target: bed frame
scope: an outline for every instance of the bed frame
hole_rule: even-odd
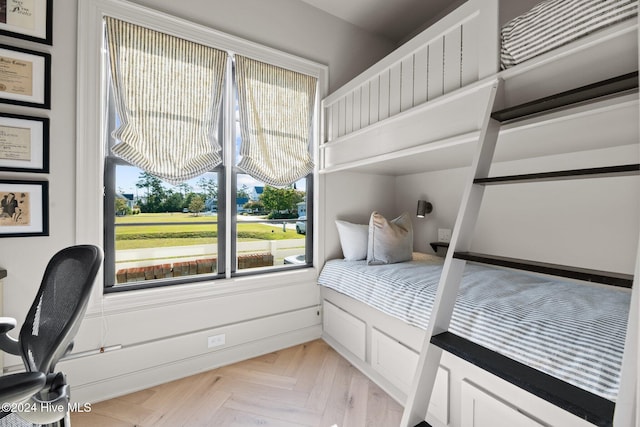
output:
[[[330,173],[343,170],[367,172],[384,172],[399,164],[409,172],[420,172],[439,163],[449,168],[468,165],[480,131],[480,116],[488,104],[491,88],[499,78],[504,83],[495,104],[499,110],[570,89],[638,70],[637,19],[629,20],[504,71],[499,71],[499,43],[500,5],[498,0],[470,0],[324,99],[322,103],[323,119],[323,134],[320,146],[320,173]],[[513,158],[512,154],[499,148],[495,159],[504,160]]]
[[[376,383],[401,405],[405,406],[415,374],[425,330],[407,324],[354,299],[322,286],[321,293],[323,304],[323,339],[352,364]],[[434,427],[455,426],[496,426],[496,420],[491,418],[493,414],[502,413],[507,426],[538,426],[543,425],[569,427],[588,427],[592,424],[540,397],[449,352],[443,352],[425,422]],[[485,420],[486,424],[468,422],[478,401],[488,411],[489,419]]]
[[[323,135],[320,147],[320,174],[348,171],[381,174],[416,173],[471,165],[479,141],[492,131],[498,133],[494,161],[512,160],[536,156],[541,152],[552,154],[608,147],[615,138],[603,138],[598,129],[612,129],[611,124],[636,123],[629,132],[637,132],[638,112],[637,74],[638,66],[638,19],[628,20],[504,71],[499,70],[499,32],[505,13],[498,0],[470,0],[323,100]],[[434,385],[426,422],[420,425],[479,427],[501,425],[535,426],[544,425],[570,426],[613,425],[614,405],[599,401],[566,401],[548,391],[563,384],[536,385],[532,388],[507,378],[508,365],[476,363],[469,354],[483,349],[469,349],[446,336],[439,340],[424,341],[424,332],[331,290],[322,288],[324,339],[375,381],[410,412],[415,410],[424,384],[417,384],[415,377],[430,376],[421,372],[427,346],[443,349],[437,374]],[[527,113],[527,119],[488,130],[486,120],[492,111],[508,112],[536,104],[535,100],[563,93],[620,76],[637,89],[621,88],[615,96],[597,97],[596,101],[565,102],[558,110],[544,116]],[[631,321],[629,328],[623,370],[630,375],[622,386],[618,403],[626,413],[616,416],[615,426],[631,425],[632,407],[637,404],[637,322]],[[541,127],[552,127],[557,134],[571,130],[579,142],[531,144]],[[632,302],[632,316],[638,317],[638,259]],[[415,417],[406,413],[402,425],[414,425]],[[621,173],[638,174],[638,165],[632,165]],[[454,238],[466,239],[464,227]],[[604,176],[611,171],[600,170],[591,173]],[[426,403],[417,410],[427,412]],[[557,179],[553,175],[536,179]],[[504,424],[495,424],[497,415]]]

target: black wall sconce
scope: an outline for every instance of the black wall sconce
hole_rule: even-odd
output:
[[[428,214],[432,212],[433,208],[432,204],[424,200],[418,200],[417,209],[417,217],[420,218],[424,218],[426,214]]]

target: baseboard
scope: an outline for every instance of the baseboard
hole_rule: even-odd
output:
[[[66,373],[72,390],[71,396],[73,401],[80,404],[98,402],[141,390],[160,384],[220,367],[320,338],[323,330],[315,307],[225,326],[219,328],[182,335],[87,356],[62,362],[57,366]],[[207,348],[207,337],[224,335],[222,343],[214,348]]]
[[[321,326],[314,326],[220,350],[212,353],[151,367],[150,368],[88,384],[76,386],[72,386],[72,401],[79,403],[95,403],[138,391],[161,384],[258,356],[321,338]]]

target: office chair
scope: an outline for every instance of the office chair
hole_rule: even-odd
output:
[[[92,245],[78,245],[62,249],[52,257],[47,266],[38,292],[22,326],[17,341],[6,333],[15,327],[16,321],[10,318],[0,318],[0,350],[21,356],[27,372],[0,377],[0,394],[3,398],[3,402],[29,402],[35,411],[19,412],[20,417],[32,423],[68,425],[69,388],[64,373],[55,371],[55,366],[60,358],[71,351],[74,339],[86,310],[94,281],[103,259],[102,249]],[[12,386],[16,395],[10,398]],[[18,394],[15,387],[19,387],[23,391]],[[8,413],[0,413],[1,418]],[[37,383],[42,383],[39,389]]]

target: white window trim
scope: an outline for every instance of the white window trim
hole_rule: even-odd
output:
[[[328,70],[327,66],[229,35],[195,23],[121,0],[83,0],[78,2],[78,13],[76,161],[76,243],[92,243],[103,247],[103,174],[106,120],[107,114],[104,103],[95,101],[104,99],[107,88],[106,78],[102,64],[105,53],[102,30],[103,16],[110,16],[195,42],[226,50],[231,54],[236,53],[319,78],[318,95],[316,101],[316,122],[320,124],[321,99],[326,95],[328,87]],[[315,281],[318,267],[296,272],[277,272],[247,277],[216,280],[214,287],[207,282],[127,292],[122,295],[103,295],[103,274],[98,275],[88,310],[89,314],[103,312],[108,304],[109,310],[137,309],[141,307],[192,299],[196,296],[202,297],[239,292],[238,286],[242,284],[243,292],[275,286],[287,286],[294,282]],[[318,214],[319,206],[323,206],[318,175],[318,144],[321,139],[321,126],[317,125],[313,136],[314,144],[313,151],[316,164],[314,187],[315,200],[314,204],[315,218],[319,218]],[[319,238],[314,238],[314,266],[322,265],[322,243]],[[314,224],[314,236],[320,236],[319,221]],[[233,167],[227,167],[227,185],[230,185],[230,174]],[[227,248],[231,242],[230,230],[227,230]],[[231,165],[230,157],[226,154],[225,165]],[[139,297],[133,296],[140,293],[144,293]]]

